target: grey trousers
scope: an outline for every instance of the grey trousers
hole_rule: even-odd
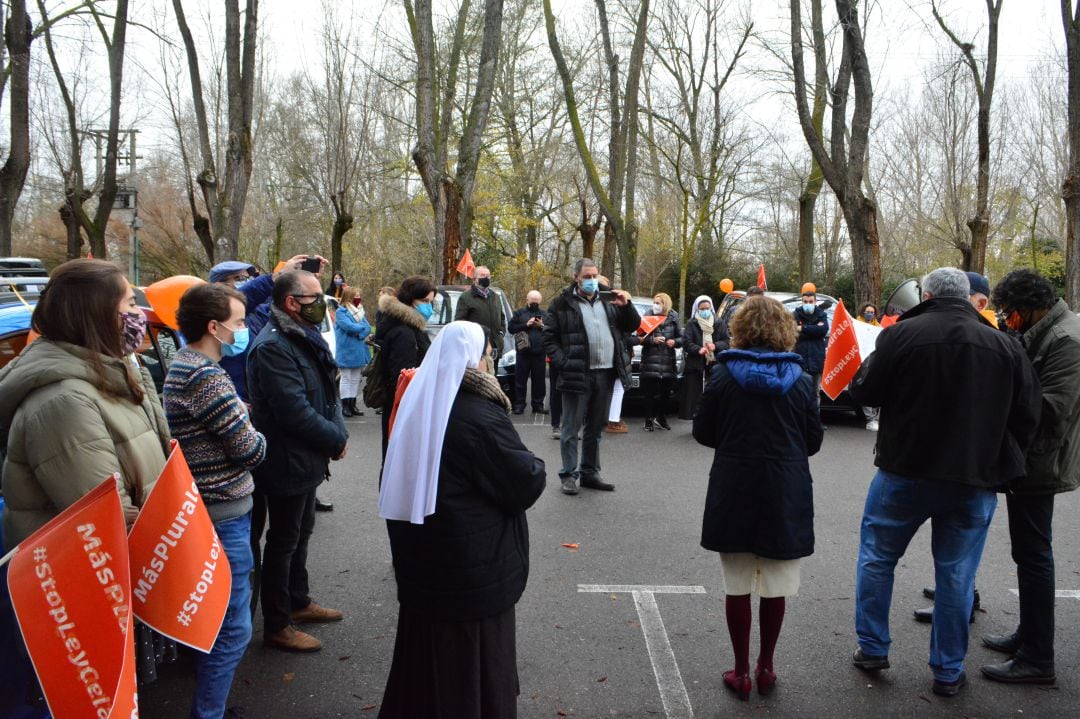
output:
[[[615,369],[602,369],[586,372],[586,393],[562,392],[562,412],[560,441],[562,468],[559,473],[560,478],[571,476],[577,479],[594,480],[600,477],[599,445],[608,419],[608,415],[616,373]],[[581,432],[581,448],[579,468],[579,432]]]

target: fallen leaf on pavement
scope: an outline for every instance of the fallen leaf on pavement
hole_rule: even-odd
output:
[[[562,543],[561,546],[572,550],[579,550],[579,543]]]
[[[295,677],[295,673],[291,672],[287,673],[285,673],[282,678],[282,680],[287,682],[292,681]]]

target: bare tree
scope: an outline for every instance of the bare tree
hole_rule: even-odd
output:
[[[607,247],[612,244],[618,247],[621,263],[623,286],[630,288],[636,287],[636,267],[637,245],[634,202],[637,176],[638,100],[649,15],[650,0],[640,0],[629,64],[627,70],[625,91],[620,86],[618,57],[614,52],[609,27],[605,0],[596,0],[608,74],[608,91],[610,120],[608,186],[604,188],[580,120],[572,76],[558,39],[550,0],[543,0],[548,42],[562,82],[569,117],[576,146],[584,166],[587,179],[605,217],[605,248],[600,270],[613,278],[615,265]]]
[[[1066,41],[1066,57],[1068,76],[1068,120],[1069,158],[1068,173],[1063,182],[1062,194],[1066,207],[1066,279],[1065,298],[1071,308],[1080,308],[1080,3],[1074,9],[1073,0],[1061,0],[1061,9]]]
[[[448,166],[450,133],[458,86],[457,77],[462,56],[470,0],[463,0],[454,33],[448,63],[444,74],[438,73],[431,0],[407,0],[403,0],[408,18],[417,60],[416,95],[417,144],[412,154],[433,210],[436,241],[440,249],[442,282],[450,283],[455,275],[459,249],[468,245],[473,217],[472,196],[475,185],[484,133],[489,113],[500,49],[504,0],[485,0],[482,42],[475,87],[465,127],[460,139],[455,172],[451,176]],[[436,100],[436,90],[440,85],[444,90],[440,107]]]
[[[10,140],[8,156],[0,171],[0,255],[8,256],[12,255],[12,226],[16,205],[23,188],[30,164],[29,97],[30,48],[32,39],[32,24],[27,13],[25,0],[9,0],[10,11],[3,28],[4,44],[10,63],[11,92],[10,97]],[[6,83],[0,86],[1,97]]]
[[[798,114],[804,137],[843,211],[852,248],[856,303],[878,302],[881,294],[880,242],[878,233],[876,204],[863,190],[873,98],[872,82],[855,0],[835,0],[843,38],[842,57],[831,92],[832,110],[830,149],[825,148],[823,136],[816,131],[807,99],[803,54],[801,6],[799,0],[791,0],[791,38],[795,96]],[[846,106],[854,84],[854,107],[849,125]]]
[[[799,226],[798,231],[799,285],[813,279],[815,248],[815,207],[824,183],[824,177],[820,164],[811,152],[811,167],[799,199]],[[811,0],[811,38],[815,70],[811,116],[811,123],[816,134],[821,137],[823,132],[829,79],[828,72],[825,35],[822,13],[822,0]]]
[[[256,68],[256,37],[258,10],[258,0],[246,0],[243,27],[241,32],[239,0],[225,0],[225,66],[227,82],[228,128],[224,172],[221,172],[214,155],[207,115],[203,84],[197,49],[184,12],[182,0],[173,0],[172,4],[187,57],[202,166],[196,177],[208,216],[203,216],[192,201],[193,226],[205,248],[213,248],[211,263],[218,259],[236,259],[238,252],[240,230],[253,166],[254,146],[252,127]]]
[[[674,97],[667,108],[650,107],[649,112],[666,130],[671,144],[650,140],[657,153],[663,156],[671,172],[659,172],[656,180],[675,184],[679,197],[677,249],[679,261],[679,310],[686,308],[686,285],[691,263],[695,256],[699,239],[710,236],[715,215],[722,215],[723,210],[715,205],[719,194],[723,200],[725,186],[740,162],[734,158],[745,138],[732,129],[733,117],[722,106],[722,92],[742,55],[753,28],[752,22],[745,20],[727,64],[721,64],[720,22],[725,6],[724,0],[699,0],[690,4],[679,0],[668,0],[657,14],[658,37],[650,42],[654,57],[667,76],[667,85],[672,86]],[[703,23],[704,31],[700,45],[687,41]]]
[[[110,96],[108,127],[105,134],[105,152],[102,176],[96,178],[94,188],[86,187],[81,157],[84,130],[78,127],[75,101],[57,57],[44,0],[38,0],[39,12],[45,21],[43,25],[46,48],[66,113],[66,126],[69,144],[69,164],[62,168],[64,183],[64,202],[59,211],[67,232],[67,255],[69,259],[80,255],[81,241],[80,231],[85,233],[95,258],[103,259],[107,256],[106,230],[118,189],[117,172],[124,59],[128,11],[128,0],[117,0],[111,34],[105,26],[101,12],[94,4],[87,5],[90,15],[100,35],[108,56]],[[92,216],[86,209],[84,203],[96,194],[98,203]]]
[[[989,195],[990,173],[990,117],[995,83],[998,37],[998,22],[1003,0],[985,0],[988,17],[988,31],[985,70],[984,76],[974,56],[974,43],[962,41],[948,26],[939,11],[936,2],[931,0],[931,8],[936,22],[952,43],[959,49],[970,72],[978,100],[978,116],[977,125],[978,147],[977,195],[975,213],[967,222],[971,235],[970,244],[961,245],[962,269],[984,273],[988,233],[990,221]]]

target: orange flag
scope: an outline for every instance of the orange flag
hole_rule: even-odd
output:
[[[649,316],[642,316],[640,325],[637,331],[642,337],[646,336],[654,330],[664,322],[665,318],[664,316],[647,315]]]
[[[834,401],[848,385],[861,365],[861,356],[853,322],[840,299],[835,311],[829,337],[820,388]]]
[[[765,268],[763,262],[759,267],[756,285],[764,291],[767,291],[767,285]]]
[[[389,437],[391,433],[396,419],[396,415],[406,389],[411,382],[416,373],[418,368],[409,368],[401,371],[398,378],[395,390],[395,396],[389,421],[387,436]]]
[[[460,273],[471,279],[475,274],[475,265],[470,252],[467,248],[463,256],[456,269]]]
[[[127,541],[123,513],[114,474],[21,543],[14,552],[8,574],[8,587],[19,626],[52,715],[60,719],[137,717],[138,709]]]
[[[129,536],[133,605],[134,615],[161,634],[206,653],[212,649],[225,615],[230,597],[232,576],[229,563],[178,443],[173,439],[171,452],[154,488],[141,510]]]

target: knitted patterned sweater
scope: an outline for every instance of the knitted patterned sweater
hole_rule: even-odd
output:
[[[173,358],[164,385],[164,409],[173,437],[178,440],[213,521],[222,521],[243,515],[251,506],[251,496],[254,486],[250,469],[262,462],[266,452],[266,439],[253,426],[231,380],[222,368],[203,354],[185,347]]]

